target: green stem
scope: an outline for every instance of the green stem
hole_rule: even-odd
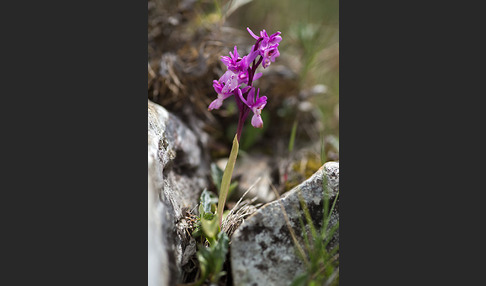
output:
[[[239,148],[239,145],[237,135],[235,135],[231,151],[228,162],[224,171],[222,179],[220,192],[218,202],[217,212],[219,223],[220,229],[221,229],[223,213],[224,208],[227,197],[232,176]]]

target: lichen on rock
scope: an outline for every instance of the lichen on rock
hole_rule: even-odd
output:
[[[303,219],[304,214],[300,204],[301,197],[306,204],[316,228],[322,226],[324,195],[332,200],[337,194],[339,190],[339,162],[328,162],[307,180],[283,195],[279,200],[266,204],[246,220],[233,234],[230,253],[234,285],[289,285],[295,276],[303,272],[304,268],[303,262],[298,258],[292,238],[281,209],[282,204],[288,216],[291,227],[296,234],[300,234],[304,231],[301,226],[299,218]],[[338,207],[331,213],[330,228],[339,221]],[[336,231],[331,245],[338,242],[340,236]],[[323,189],[323,175],[327,180],[327,193]],[[297,239],[302,240],[301,235],[297,235]]]

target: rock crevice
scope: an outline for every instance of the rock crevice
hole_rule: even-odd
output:
[[[187,257],[191,256],[195,253],[194,240],[186,235],[184,222],[186,212],[192,209],[197,205],[199,196],[202,190],[208,186],[208,173],[209,167],[208,156],[205,152],[204,143],[199,139],[207,137],[201,130],[193,131],[177,117],[155,103],[148,101],[148,268],[148,277],[149,285],[157,286],[174,285],[181,282],[184,266],[188,261]]]

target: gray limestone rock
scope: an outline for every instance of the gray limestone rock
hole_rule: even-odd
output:
[[[280,203],[284,206],[292,228],[296,234],[298,240],[302,239],[302,231],[299,217],[305,220],[299,201],[299,194],[306,203],[316,227],[321,227],[323,214],[323,175],[327,177],[327,189],[326,196],[331,199],[336,197],[339,190],[339,162],[328,162],[308,179],[285,194],[279,200],[266,204],[244,222],[233,234],[231,244],[231,255],[232,275],[235,286],[246,285],[289,285],[295,277],[304,271],[304,264],[297,256],[293,241],[283,215]],[[331,215],[330,226],[335,225],[339,219],[338,206]],[[338,231],[333,238],[331,247],[339,241]]]
[[[199,194],[208,184],[209,164],[208,155],[204,153],[204,143],[200,139],[205,137],[201,130],[197,130],[198,136],[179,119],[157,104],[148,101],[148,286],[155,286],[175,285],[181,281],[184,274],[183,268],[189,257],[195,253],[195,243],[192,237],[187,233],[185,215],[188,210],[192,210],[198,203]]]

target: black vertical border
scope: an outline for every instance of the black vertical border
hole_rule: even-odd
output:
[[[480,266],[472,261],[471,256],[481,259],[484,252],[484,235],[478,233],[484,223],[479,215],[483,200],[477,198],[479,186],[483,186],[484,139],[480,139],[484,125],[482,105],[477,101],[484,92],[483,81],[484,74],[474,67],[484,64],[484,44],[477,38],[485,24],[477,6],[454,3],[367,1],[340,1],[340,228],[340,285],[473,285],[482,280]]]
[[[42,247],[49,250],[49,263],[38,263],[49,269],[49,281],[58,282],[62,285],[143,285],[147,282],[146,225],[146,179],[147,61],[147,1],[93,1],[73,3],[68,8],[64,2],[55,7],[62,8],[42,15],[44,20],[52,22],[52,30],[47,30],[42,40],[49,43],[48,55],[53,66],[57,67],[54,75],[43,75],[47,78],[56,79],[50,95],[56,95],[56,107],[50,106],[44,110],[46,114],[55,114],[56,123],[45,136],[51,139],[45,150],[50,154],[48,161],[54,162],[55,170],[40,170],[53,178],[56,183],[50,185],[49,191],[55,193],[42,208],[53,212],[55,220],[47,221],[42,230],[50,236]]]

